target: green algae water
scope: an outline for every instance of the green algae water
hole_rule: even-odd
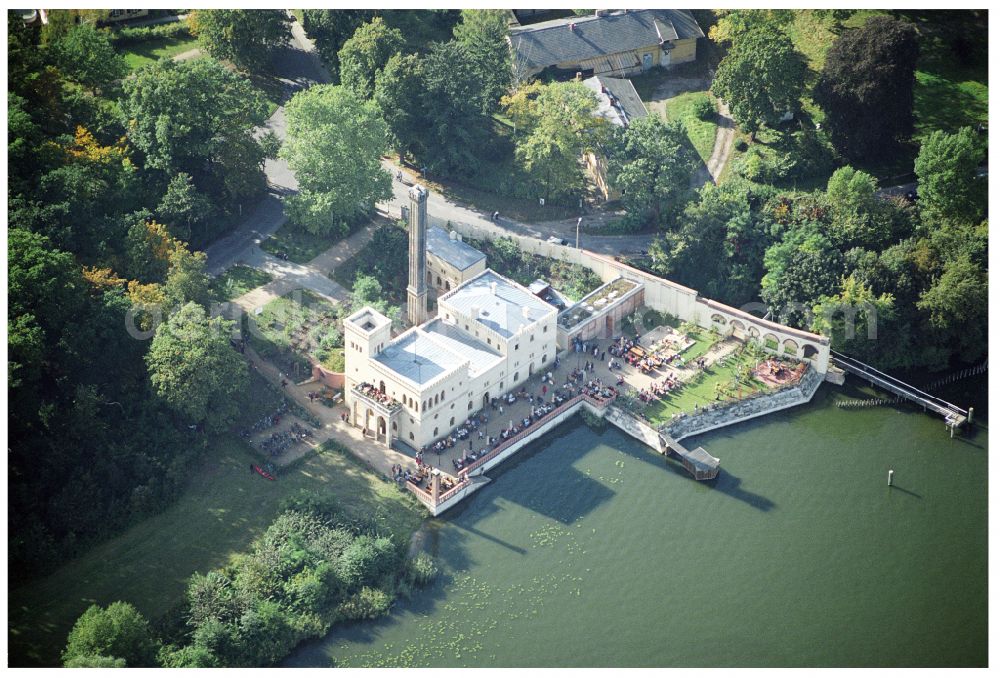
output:
[[[987,431],[981,424],[971,436],[949,440],[943,421],[912,408],[838,409],[834,402],[860,392],[823,385],[811,404],[689,440],[722,459],[723,472],[714,484],[697,483],[681,469],[612,427],[596,432],[574,418],[492,475],[496,480],[430,528],[429,548],[444,570],[434,585],[397,604],[389,617],[349,628],[335,628],[325,639],[299,647],[287,666],[985,666],[987,660]],[[887,487],[888,469],[894,469],[894,488]]]

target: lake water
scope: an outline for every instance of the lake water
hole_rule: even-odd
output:
[[[388,618],[331,632],[324,640],[301,646],[286,666],[985,666],[987,661],[987,431],[982,425],[970,436],[950,440],[942,420],[913,408],[838,409],[834,402],[860,392],[823,385],[811,404],[691,439],[722,460],[722,474],[714,484],[697,483],[681,469],[610,426],[598,434],[575,418],[492,474],[496,480],[431,528],[430,548],[444,569],[436,584],[397,604]],[[985,397],[984,381],[960,398]],[[985,402],[977,403],[977,419],[985,424]],[[888,469],[895,469],[894,488],[886,487]]]

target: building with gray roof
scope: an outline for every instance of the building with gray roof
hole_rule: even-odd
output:
[[[585,77],[592,75],[629,76],[657,66],[664,67],[692,61],[696,58],[697,40],[705,35],[690,10],[654,9],[635,10],[596,10],[594,15],[569,17],[511,28],[509,36],[516,77],[526,79],[549,68],[572,74],[578,72]]]
[[[441,294],[451,290],[486,270],[486,255],[463,241],[460,235],[453,231],[449,232],[437,226],[430,226],[426,232],[426,265],[427,284]]]
[[[380,442],[390,444],[395,437],[415,448],[425,447],[450,431],[494,398],[519,387],[529,376],[546,368],[556,358],[556,309],[517,283],[487,269],[438,298],[438,316],[390,340],[390,320],[370,307],[361,309],[345,318],[345,398],[352,423]]]

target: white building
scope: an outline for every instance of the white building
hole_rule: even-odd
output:
[[[389,446],[396,438],[417,450],[445,436],[496,397],[515,388],[556,359],[556,309],[520,285],[487,268],[438,298],[438,316],[426,321],[426,299],[426,192],[417,186],[411,191],[409,316],[416,325],[393,339],[390,320],[371,307],[362,308],[344,320],[345,362],[345,398],[352,424],[366,430],[366,434]]]
[[[435,290],[437,295],[447,292],[486,270],[486,255],[462,241],[462,237],[454,231],[448,232],[439,227],[433,226],[427,229],[426,247],[427,269],[426,267],[427,285]]]
[[[367,306],[345,319],[345,398],[353,425],[363,428],[378,441],[389,445],[394,437],[417,449],[444,437],[492,399],[515,388],[556,359],[556,308],[531,294],[528,290],[489,269],[438,299],[438,317],[390,339],[391,320]]]

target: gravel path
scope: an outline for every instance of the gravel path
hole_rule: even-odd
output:
[[[707,163],[707,170],[713,182],[718,184],[719,178],[730,156],[735,136],[735,124],[729,112],[728,106],[719,99],[718,127],[713,152]]]

